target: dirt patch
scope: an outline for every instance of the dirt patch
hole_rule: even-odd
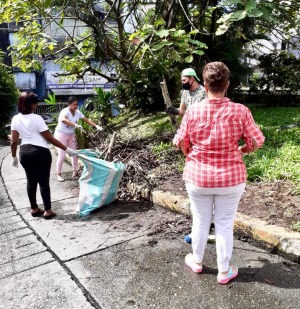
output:
[[[185,198],[189,197],[188,196],[185,186],[185,184],[183,180],[182,179],[182,174],[177,173],[179,174],[168,175],[168,176],[164,178],[159,180],[157,187],[155,189],[159,190],[166,191],[170,192],[176,195],[179,195]]]
[[[300,222],[300,196],[293,193],[293,183],[286,181],[277,181],[279,182],[265,183],[266,182],[255,183],[251,185],[247,185],[239,205],[238,211],[241,213],[264,220],[269,224],[281,226],[289,230],[291,230],[290,226],[292,222]],[[173,192],[173,194],[180,195],[184,197],[188,197],[182,177],[182,175],[171,175],[167,178],[160,181],[156,189]]]
[[[238,212],[264,220],[271,225],[278,225],[290,230],[290,226],[293,221],[297,222],[300,221],[300,196],[293,194],[293,183],[286,181],[277,181],[279,182],[265,183],[256,183],[252,185],[247,185],[245,192],[240,202]]]
[[[263,182],[255,183],[247,186],[239,205],[238,212],[264,220],[271,225],[278,225],[290,230],[292,222],[300,222],[300,195],[294,194],[293,191],[294,186],[292,182],[288,181],[278,181],[269,183]],[[118,200],[128,201],[136,199],[127,188],[127,183],[133,183],[157,190],[167,191],[184,198],[188,197],[182,177],[182,173],[175,169],[166,169],[156,170],[148,175],[149,171],[153,168],[151,160],[154,156],[143,148],[139,154],[138,150],[131,162],[131,170],[128,166],[121,183],[118,195]],[[74,195],[79,194],[78,184],[70,189]],[[172,156],[170,158],[166,158],[162,161],[170,163]],[[161,161],[155,159],[156,163]],[[144,161],[139,162],[138,158]],[[147,159],[143,156],[147,154]],[[130,150],[130,153],[136,150]],[[126,144],[127,149],[130,147]]]
[[[276,181],[278,182],[267,183],[263,182],[247,185],[245,191],[239,204],[238,212],[266,221],[269,225],[277,225],[285,228],[291,231],[290,225],[294,222],[300,222],[300,195],[294,194],[293,191],[293,184],[288,181]],[[188,197],[182,177],[182,173],[175,173],[162,178],[157,181],[157,185],[153,190],[160,190],[182,196],[184,198]],[[78,182],[74,182],[75,184],[69,189],[75,196],[79,194],[79,186]],[[127,201],[134,198],[128,196],[126,199]]]

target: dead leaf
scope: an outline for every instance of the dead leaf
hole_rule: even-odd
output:
[[[265,279],[263,280],[269,284],[275,285],[277,283],[275,282],[274,282],[268,279]]]

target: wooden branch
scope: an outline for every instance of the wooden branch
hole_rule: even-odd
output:
[[[163,77],[163,81],[160,83],[164,100],[166,107],[171,107],[172,105],[172,103],[170,99],[168,90],[164,76]],[[175,116],[171,114],[169,114],[170,119],[172,127],[174,133],[176,132],[179,126],[177,120]]]
[[[110,16],[112,12],[115,7],[116,4],[118,0],[115,0],[113,4],[112,3],[110,9],[105,18],[103,22],[104,23],[107,21]]]
[[[115,140],[116,134],[116,132],[114,132],[109,145],[108,150],[105,156],[104,160],[108,161],[112,161],[112,156],[111,154],[113,145]]]

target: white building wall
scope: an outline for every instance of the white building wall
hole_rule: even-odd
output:
[[[16,86],[21,90],[37,89],[36,88],[36,75],[37,74],[33,73],[17,72],[15,73],[14,73],[16,81]]]

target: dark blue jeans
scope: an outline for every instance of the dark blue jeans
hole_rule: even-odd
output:
[[[43,147],[27,144],[20,146],[20,162],[25,170],[27,179],[27,191],[29,199],[31,205],[31,209],[38,207],[36,200],[37,183],[39,185],[45,211],[51,210],[51,201],[49,180],[50,178],[50,170],[52,161],[52,157],[49,149]]]

